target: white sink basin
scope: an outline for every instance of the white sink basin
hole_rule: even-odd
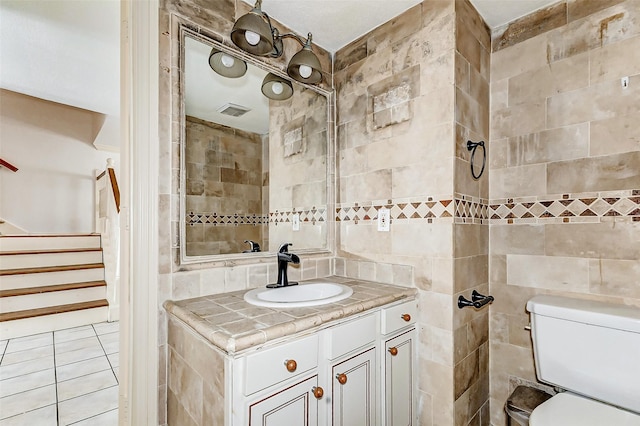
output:
[[[259,288],[248,291],[244,296],[244,300],[249,303],[258,306],[278,308],[290,308],[314,306],[337,302],[351,296],[353,290],[349,287],[341,284],[326,282],[317,282],[315,283],[302,284],[281,288]]]

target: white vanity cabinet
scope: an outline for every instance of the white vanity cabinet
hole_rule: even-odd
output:
[[[417,301],[411,300],[403,303],[386,305],[334,323],[309,335],[286,340],[281,343],[250,352],[231,360],[232,380],[228,385],[234,396],[227,426],[247,425],[252,426],[375,426],[384,425],[403,426],[416,425],[415,385],[416,331]]]
[[[176,317],[169,317],[169,385],[168,426],[181,426],[189,416],[195,425],[248,426],[416,426],[415,382],[416,336],[415,324],[417,301],[404,299],[341,317],[338,310],[334,321],[320,322],[316,327],[295,333],[296,322],[283,323],[283,327],[291,327],[291,333],[261,345],[249,346],[239,352],[225,351]]]
[[[381,357],[384,363],[382,379],[383,398],[384,402],[383,411],[383,424],[398,426],[417,425],[417,417],[415,371],[417,338],[415,326],[415,321],[417,314],[416,302],[414,301],[382,309],[383,353]]]

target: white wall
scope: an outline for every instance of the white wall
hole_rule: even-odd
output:
[[[13,173],[6,169],[0,169],[0,218],[20,227],[31,233],[69,233],[92,232],[94,227],[94,179],[96,169],[104,169],[107,158],[113,158],[118,171],[119,153],[98,151],[92,144],[104,120],[104,115],[3,90],[0,93],[0,157],[19,168],[18,172]]]

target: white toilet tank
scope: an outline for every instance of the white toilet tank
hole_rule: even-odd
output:
[[[640,414],[640,308],[548,295],[538,295],[527,302],[527,309],[530,313],[536,372],[539,380],[585,396],[605,402]]]

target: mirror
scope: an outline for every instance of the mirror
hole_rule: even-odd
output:
[[[330,93],[314,87],[308,87],[293,81],[293,95],[285,100],[271,100],[264,96],[261,90],[263,80],[269,71],[282,75],[242,53],[238,52],[183,27],[181,39],[181,108],[180,235],[181,263],[186,263],[258,256],[275,252],[282,243],[292,242],[294,252],[327,251],[328,196],[329,108]],[[237,78],[222,77],[209,66],[209,56],[213,47],[240,61],[247,61],[247,72]]]

